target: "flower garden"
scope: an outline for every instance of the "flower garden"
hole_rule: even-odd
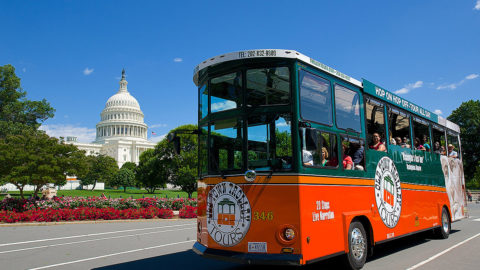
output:
[[[196,199],[187,199],[179,198],[175,199],[157,198],[125,199],[118,198],[112,199],[101,197],[91,197],[87,198],[79,197],[56,197],[51,200],[22,199],[16,198],[6,198],[0,201],[0,223],[33,222],[77,221],[84,220],[105,220],[128,219],[146,219],[159,218],[168,219],[173,218],[175,210],[179,212],[178,218],[195,218],[197,215],[197,203]]]

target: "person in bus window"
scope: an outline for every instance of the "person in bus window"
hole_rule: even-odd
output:
[[[323,167],[324,165],[325,167],[328,161],[328,150],[324,147],[322,147],[321,152],[321,161],[320,165]]]
[[[446,155],[445,147],[444,146],[440,146],[440,154],[442,155]]]
[[[372,144],[368,147],[371,149],[378,151],[386,151],[386,148],[384,144],[382,143],[380,134],[376,132],[374,132],[372,138]]]
[[[421,143],[420,145],[420,140],[417,136],[414,140],[414,149],[416,150],[420,150],[425,151],[425,149],[423,145]]]
[[[438,141],[434,143],[433,148],[434,153],[439,154],[443,153],[441,152],[440,143]]]
[[[407,137],[403,137],[403,143],[405,146],[405,148],[410,148],[409,139]]]
[[[425,151],[430,152],[430,148],[431,148],[428,141],[427,135],[423,135],[423,146],[425,150]]]
[[[352,143],[351,145],[353,154],[352,155],[352,160],[354,164],[355,168],[357,168],[357,166],[361,166],[361,169],[360,167],[357,169],[362,170],[363,170],[363,165],[362,167],[364,155],[364,146],[359,143]]]
[[[313,166],[313,156],[311,152],[307,150],[302,150],[302,160],[304,165],[307,166]]]
[[[353,164],[354,164],[351,157],[350,156],[346,154],[347,146],[344,144],[342,144],[342,148],[343,162],[343,168],[346,170],[352,170],[353,168]]]
[[[448,157],[457,158],[458,158],[458,153],[455,151],[454,150],[455,147],[451,144],[449,144],[448,147]]]

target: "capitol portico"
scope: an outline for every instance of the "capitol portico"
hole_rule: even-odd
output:
[[[122,70],[122,77],[120,81],[120,87],[117,93],[110,97],[107,101],[105,107],[101,113],[100,121],[96,126],[96,138],[94,142],[90,143],[80,143],[76,141],[76,137],[67,137],[67,142],[75,144],[78,148],[87,152],[87,155],[98,154],[102,154],[110,156],[116,160],[119,168],[126,162],[133,162],[138,164],[140,154],[147,149],[153,149],[156,144],[147,140],[148,131],[148,127],[144,122],[144,115],[137,100],[127,91],[127,82],[125,76],[125,70]]]

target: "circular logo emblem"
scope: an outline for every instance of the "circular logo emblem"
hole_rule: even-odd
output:
[[[380,215],[384,224],[390,228],[394,228],[397,224],[400,216],[402,204],[402,198],[399,175],[393,161],[388,157],[383,157],[377,165],[375,176],[375,190],[376,204]]]
[[[249,201],[241,188],[236,184],[229,182],[222,182],[217,184],[209,191],[207,201],[207,226],[209,234],[215,242],[222,246],[228,247],[237,245],[242,240],[246,234],[248,232],[251,220],[251,210]]]

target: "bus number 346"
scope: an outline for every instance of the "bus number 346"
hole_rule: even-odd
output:
[[[254,213],[253,211],[253,220],[257,220],[270,221],[274,219],[274,215],[273,212],[266,212],[262,211],[262,212],[255,211]]]

